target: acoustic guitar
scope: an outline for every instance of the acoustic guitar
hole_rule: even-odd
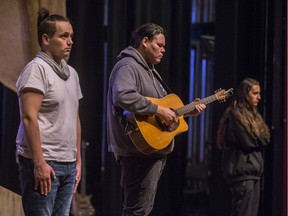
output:
[[[134,129],[128,133],[133,143],[139,151],[145,154],[149,155],[154,153],[167,147],[171,142],[175,136],[188,130],[188,125],[184,119],[185,115],[189,113],[194,110],[196,105],[200,104],[204,104],[206,105],[212,102],[217,101],[223,102],[224,101],[233,94],[233,90],[231,87],[229,90],[221,89],[215,92],[215,94],[202,99],[198,101],[193,102],[184,106],[180,98],[175,94],[170,94],[160,99],[147,97],[151,102],[164,107],[171,108],[175,112],[178,117],[178,121],[169,127],[162,123],[159,118],[155,115],[149,116],[145,115],[133,114],[130,120],[131,123],[134,127]]]

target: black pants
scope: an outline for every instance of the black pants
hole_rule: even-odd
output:
[[[159,179],[162,173],[166,163],[166,157],[122,157],[119,159],[122,169],[121,184],[124,189],[124,198],[123,205],[122,216],[146,216],[152,211],[156,194]]]
[[[231,212],[231,216],[257,216],[259,206],[260,194],[260,180],[244,180],[246,181],[241,181],[233,183],[230,187],[232,206]]]

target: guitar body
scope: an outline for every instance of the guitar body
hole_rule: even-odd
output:
[[[152,154],[167,147],[171,142],[174,138],[177,135],[188,130],[188,126],[185,121],[183,116],[178,116],[179,124],[176,129],[170,132],[164,129],[162,124],[155,115],[151,116],[141,115],[135,114],[134,117],[137,127],[137,129],[129,134],[132,141],[139,151],[145,154]],[[175,110],[184,106],[181,100],[176,94],[170,94],[165,97],[160,99],[147,97],[147,99],[156,104],[165,107]]]
[[[81,194],[79,193],[75,193],[75,198],[78,205],[78,214],[81,215],[91,215],[91,216],[95,215],[95,210],[91,202],[92,195]]]

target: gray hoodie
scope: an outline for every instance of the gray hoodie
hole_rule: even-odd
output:
[[[138,151],[130,139],[129,135],[125,135],[125,131],[118,118],[115,118],[115,109],[122,114],[127,112],[145,115],[152,115],[156,113],[157,109],[157,105],[146,99],[145,97],[161,98],[167,95],[167,93],[152,72],[153,70],[159,75],[154,68],[154,65],[148,65],[139,52],[131,46],[129,46],[120,53],[118,57],[118,61],[113,68],[109,80],[109,85],[107,99],[107,113],[108,151],[113,152],[116,157],[121,156],[144,156],[144,154]],[[173,142],[164,149],[157,152],[149,156],[162,156],[166,155],[172,151],[175,143]]]

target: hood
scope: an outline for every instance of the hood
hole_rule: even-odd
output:
[[[147,70],[151,70],[151,69],[153,70],[154,69],[154,65],[150,65],[150,68],[149,66],[142,56],[136,49],[131,46],[128,47],[120,52],[120,53],[117,57],[118,60],[120,60],[126,57],[130,57],[134,59],[135,59],[135,61],[145,68]]]

